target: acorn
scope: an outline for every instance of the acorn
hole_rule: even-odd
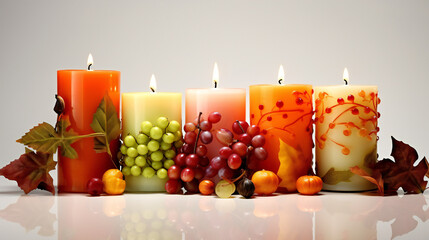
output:
[[[54,111],[59,115],[61,115],[63,112],[65,107],[65,103],[63,98],[60,96],[59,95],[55,95],[56,101],[54,108]]]
[[[249,198],[254,194],[255,188],[255,187],[252,181],[249,179],[245,177],[238,183],[237,189],[238,193],[244,197],[245,198]]]

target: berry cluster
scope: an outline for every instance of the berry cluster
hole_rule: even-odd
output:
[[[150,178],[156,176],[162,179],[167,178],[167,171],[174,163],[174,159],[176,156],[176,149],[181,148],[183,144],[182,140],[182,136],[180,123],[174,120],[169,122],[166,117],[159,117],[154,124],[148,121],[141,122],[141,131],[136,137],[130,134],[126,135],[124,139],[120,151],[122,155],[121,160],[122,166],[123,164],[122,173],[126,176],[132,175],[137,177],[141,175],[147,178]]]
[[[207,156],[207,149],[206,144],[212,143],[213,137],[211,131],[213,125],[221,120],[221,114],[217,112],[209,113],[208,120],[201,119],[202,112],[192,123],[186,123],[184,126],[185,135],[184,136],[184,144],[180,149],[180,153],[175,158],[175,164],[168,169],[168,175],[169,179],[165,186],[167,193],[177,193],[181,190],[182,186],[189,192],[199,192],[199,181],[204,178],[209,178],[213,176],[207,173],[207,167],[210,162]]]

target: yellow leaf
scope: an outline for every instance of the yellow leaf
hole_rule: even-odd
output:
[[[280,164],[277,174],[281,180],[278,186],[285,188],[289,191],[296,191],[296,180],[301,176],[306,174],[308,170],[308,167],[304,156],[300,147],[298,145],[297,149],[284,142],[279,137],[279,150],[278,157]]]

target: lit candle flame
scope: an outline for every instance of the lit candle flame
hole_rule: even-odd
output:
[[[280,85],[284,79],[285,75],[284,69],[282,65],[280,65],[278,73],[278,81]]]
[[[91,67],[93,64],[93,58],[91,53],[90,53],[87,60],[87,69],[90,71],[92,71]]]
[[[152,74],[150,81],[150,88],[152,92],[156,92],[156,88],[157,88],[156,84],[156,80],[154,74]]]
[[[218,67],[216,61],[214,65],[213,76],[213,80],[214,86],[216,89],[219,81],[219,72]]]
[[[348,85],[349,79],[349,74],[347,68],[345,68],[344,70],[343,77],[344,82],[345,80],[345,85]]]

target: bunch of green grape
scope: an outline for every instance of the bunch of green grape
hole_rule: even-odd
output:
[[[174,120],[170,121],[165,117],[159,117],[154,124],[153,122],[145,121],[141,123],[141,132],[136,136],[129,134],[123,139],[123,143],[120,148],[120,151],[122,155],[121,164],[123,165],[122,172],[125,176],[139,176],[141,175],[147,178],[155,177],[155,175],[161,179],[167,178],[167,169],[175,164],[174,159],[179,148],[183,145],[180,122]]]

